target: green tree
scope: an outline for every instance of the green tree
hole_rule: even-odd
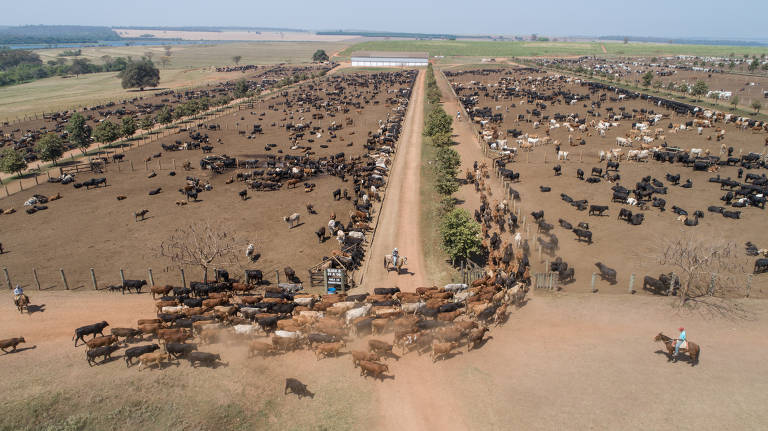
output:
[[[155,122],[151,117],[152,116],[146,116],[140,119],[138,124],[140,129],[145,130],[145,131],[149,130],[154,126]]]
[[[89,61],[90,60],[84,59],[74,59],[72,63],[69,68],[69,73],[78,76],[81,74],[86,74],[90,72],[92,66]]]
[[[435,134],[432,138],[432,144],[438,147],[443,147],[449,145],[451,142],[451,132],[440,132]]]
[[[735,108],[738,105],[739,101],[740,100],[738,95],[733,95],[730,100],[730,104]]]
[[[161,110],[156,117],[156,122],[160,124],[167,124],[171,122],[173,117],[169,107],[165,106]]]
[[[448,172],[438,171],[437,173],[436,184],[435,186],[438,193],[445,196],[449,196],[458,191],[459,187],[458,182],[455,177],[451,176]]]
[[[736,65],[734,61],[730,61],[728,65],[729,69],[734,69]]]
[[[248,82],[244,78],[239,80],[235,83],[234,94],[235,98],[242,98],[247,96],[249,92]]]
[[[652,85],[653,87],[653,88],[657,89],[661,88],[663,84],[662,84],[661,80],[655,80]]]
[[[481,250],[480,226],[470,215],[467,211],[461,208],[455,208],[443,217],[440,224],[440,230],[443,248],[455,264],[456,259],[467,259]]]
[[[65,148],[62,139],[56,133],[47,133],[36,143],[35,148],[39,158],[44,161],[53,162],[54,166],[57,160],[63,155]]]
[[[66,129],[68,133],[69,142],[75,147],[80,149],[84,154],[90,144],[91,128],[86,124],[85,119],[80,113],[74,113],[68,122]]]
[[[146,58],[138,61],[131,61],[122,72],[117,75],[122,81],[122,86],[124,89],[131,88],[139,88],[141,92],[146,87],[155,87],[159,84],[160,78],[160,72],[154,65],[150,59]]]
[[[132,136],[136,131],[138,127],[135,120],[133,116],[127,116],[122,119],[121,126],[121,136],[128,137]]]
[[[756,58],[755,57],[749,65],[748,68],[749,71],[753,71],[758,69],[760,65],[760,61]]]
[[[754,112],[759,113],[761,108],[762,108],[762,105],[760,101],[756,101],[752,102],[751,107],[756,111]]]
[[[329,57],[325,51],[321,49],[319,49],[313,54],[312,58],[313,62],[324,62],[329,60]]]
[[[678,88],[678,90],[682,93],[688,93],[688,91],[689,89],[687,84],[686,83],[682,83]]]
[[[460,156],[458,152],[450,148],[443,147],[438,150],[436,154],[437,164],[439,170],[451,176],[456,176],[458,172],[458,168],[460,165]]]
[[[17,173],[20,178],[23,170],[27,167],[27,163],[21,152],[10,147],[4,149],[0,155],[0,170],[8,174]]]
[[[96,140],[103,143],[108,144],[120,138],[121,134],[121,127],[107,119],[96,126],[93,131],[93,135]]]
[[[642,75],[642,85],[646,87],[650,86],[654,76],[652,72],[650,71],[649,71]]]
[[[232,57],[232,61],[233,61],[235,65],[238,65],[242,58],[242,56],[238,55],[236,55]]]
[[[438,107],[429,113],[425,129],[425,134],[429,136],[434,136],[439,133],[450,133],[452,129],[452,118],[446,113],[442,107]]]
[[[700,97],[704,95],[708,92],[708,88],[707,84],[703,81],[702,80],[698,80],[694,85],[691,90],[691,94],[695,96]]]
[[[671,81],[667,84],[667,90],[674,91],[676,88],[675,82]]]

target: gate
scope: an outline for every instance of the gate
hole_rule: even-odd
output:
[[[462,283],[465,284],[470,285],[476,280],[482,278],[486,275],[485,268],[480,266],[479,266],[470,260],[467,260],[466,263],[462,263]]]
[[[543,289],[554,290],[556,291],[560,289],[560,282],[558,273],[554,272],[545,272],[541,273],[533,273],[533,284],[536,289]]]

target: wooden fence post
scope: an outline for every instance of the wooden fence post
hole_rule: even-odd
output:
[[[12,289],[12,284],[10,278],[9,273],[7,268],[3,268],[3,269],[8,287],[9,290]]]
[[[714,295],[715,287],[715,282],[716,276],[715,274],[711,274],[709,286],[708,290],[708,294],[709,296],[713,296]]]
[[[276,269],[275,271],[277,280],[277,283],[279,286],[280,282],[279,270]]]
[[[90,268],[90,272],[92,284],[93,284],[94,290],[98,290],[98,286],[95,274],[94,268]]]
[[[121,286],[125,286],[125,279],[124,270],[122,268],[119,270],[120,274],[121,282]]]
[[[635,292],[634,288],[635,278],[636,277],[634,273],[632,273],[630,277],[629,288],[629,292],[630,294],[634,294]]]
[[[750,295],[752,279],[752,274],[748,274],[747,276],[746,289],[746,297],[749,297]]]
[[[150,287],[151,287],[155,285],[153,277],[153,273],[151,268],[148,268],[148,275],[150,283]]]
[[[33,276],[39,292],[40,289],[41,291],[41,286],[39,280],[37,272],[37,270],[33,268]]]
[[[185,288],[186,288],[187,285],[186,282],[184,270],[183,268],[180,268],[181,277],[182,283],[182,287]]]
[[[597,292],[596,285],[596,281],[597,275],[596,273],[592,273],[591,284],[591,289],[592,293],[596,293]]]
[[[132,160],[130,162],[131,170],[133,173],[134,169],[134,166]]]
[[[60,275],[63,282],[66,290],[69,290],[69,288],[67,280],[63,269],[60,269]]]
[[[667,292],[667,296],[671,296],[672,294],[675,282],[675,276],[674,272],[672,272],[670,278],[670,282],[669,287]]]

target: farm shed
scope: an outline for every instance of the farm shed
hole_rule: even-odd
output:
[[[414,66],[427,66],[429,54],[425,52],[389,52],[367,51],[359,51],[351,53],[351,62],[352,66],[373,67],[391,67]]]

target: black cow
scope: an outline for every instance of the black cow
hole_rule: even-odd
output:
[[[172,356],[177,359],[182,356],[185,356],[197,349],[197,345],[192,343],[188,344],[180,343],[168,343],[164,346],[166,347],[166,352]]]
[[[629,222],[632,216],[633,215],[631,211],[625,208],[621,208],[618,215],[617,219],[622,219],[628,222]]]
[[[148,285],[146,280],[124,280],[122,285],[123,295],[127,289],[130,294],[130,290],[133,289],[135,290],[137,294],[140,293],[142,286]]]
[[[563,269],[558,272],[558,278],[560,282],[570,282],[574,280],[575,272],[574,268],[572,266],[571,268]]]
[[[326,228],[324,226],[320,228],[315,232],[315,233],[318,238],[319,243],[322,243],[325,239],[326,232]]]
[[[576,174],[577,179],[582,180],[584,180],[584,171],[580,168],[578,168]]]
[[[615,162],[609,161],[607,163],[606,171],[611,170],[615,170],[615,171],[619,170],[620,164],[619,166],[619,162]]]
[[[581,241],[583,239],[582,238],[586,240],[588,244],[592,244],[592,233],[591,231],[579,228],[575,228],[577,229],[573,229],[573,233],[577,236],[577,241]]]
[[[674,205],[673,205],[672,209],[673,213],[686,216],[688,215],[687,211],[681,208]]]
[[[306,385],[302,383],[298,380],[294,378],[286,378],[285,386],[284,391],[284,395],[289,393],[293,393],[297,395],[299,399],[305,397],[314,398],[315,394],[308,390]]]
[[[246,278],[245,282],[249,285],[252,281],[253,282],[258,285],[260,285],[263,281],[263,274],[261,270],[245,270]]]
[[[667,182],[668,181],[674,185],[678,185],[680,181],[680,174],[672,175],[668,173],[666,175]]]
[[[397,286],[393,288],[374,288],[374,294],[377,295],[391,295],[401,291],[400,290]]]
[[[718,213],[722,214],[725,210],[725,208],[720,206],[709,206],[708,209],[709,212]]]
[[[723,216],[727,218],[737,219],[741,219],[740,218],[741,211],[732,211],[724,210],[722,213]]]
[[[590,177],[586,179],[586,181],[587,183],[594,184],[600,183],[601,181],[599,177]]]
[[[341,189],[337,189],[333,191],[333,196],[334,200],[340,200],[341,198]]]
[[[243,189],[238,193],[240,198],[243,200],[246,200],[247,198],[247,189]]]
[[[549,192],[551,191],[551,187],[545,186],[539,186],[541,192]]]
[[[602,216],[604,212],[608,210],[609,208],[608,206],[594,205],[590,205],[588,215],[593,215]]]
[[[756,260],[754,268],[754,272],[755,274],[762,273],[768,271],[768,259],[764,258],[761,258]]]
[[[573,228],[573,226],[568,222],[562,219],[559,219],[558,221],[559,225],[565,229],[570,230],[574,229]]]
[[[538,211],[536,211],[531,213],[531,215],[534,219],[537,222],[543,218],[544,216],[544,211],[542,210]]]
[[[129,348],[125,351],[124,357],[127,366],[133,365],[133,358],[137,358],[143,354],[153,352],[161,347],[157,344],[152,344],[150,345],[146,345],[133,347]]]
[[[644,219],[644,214],[640,213],[639,213],[632,215],[632,217],[627,221],[632,225],[641,225]]]
[[[645,290],[649,290],[659,294],[663,293],[667,291],[669,286],[660,280],[649,276],[645,276],[642,288]]]
[[[79,340],[85,343],[84,336],[89,335],[93,335],[95,339],[96,334],[103,335],[103,331],[105,327],[110,325],[105,321],[100,322],[80,327],[76,329],[73,338],[75,342],[75,346],[77,346],[77,341]]]
[[[615,270],[608,267],[600,262],[598,262],[594,265],[599,269],[601,279],[606,280],[614,284],[616,283],[616,275],[617,275]]]
[[[592,176],[601,177],[603,172],[602,168],[598,168],[594,167],[591,170],[591,174]]]
[[[120,348],[117,344],[97,347],[86,352],[86,358],[89,366],[93,366],[96,362],[96,357],[103,357],[102,363],[106,362],[110,358],[112,353]]]
[[[658,207],[662,212],[666,210],[665,209],[666,202],[664,199],[660,198],[653,198],[653,201],[652,206],[654,207]]]
[[[221,361],[220,355],[206,352],[201,352],[193,351],[187,354],[187,360],[189,360],[190,364],[193,368],[197,368],[198,365],[203,365],[215,368],[217,364],[216,363],[217,361]]]
[[[558,164],[553,167],[554,175],[556,176],[560,176],[561,174],[562,167]]]

